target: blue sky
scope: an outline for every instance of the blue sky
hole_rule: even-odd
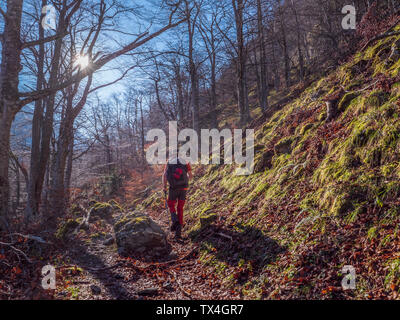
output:
[[[149,32],[153,32],[159,29],[163,25],[158,23],[160,15],[160,9],[157,5],[158,0],[140,0],[140,16],[136,17],[131,16],[122,18],[118,21],[117,29],[122,32],[107,32],[100,43],[102,47],[100,51],[111,52],[118,49],[122,46],[135,40],[135,36],[122,33],[134,33],[138,34],[146,30],[150,27]],[[121,72],[113,69],[120,68],[124,70],[132,66],[135,62],[133,58],[126,56],[117,59],[111,62],[95,73],[94,80],[94,85],[98,85],[106,83],[120,77]],[[123,92],[126,86],[134,84],[138,86],[145,80],[145,76],[138,70],[132,70],[126,78],[118,83],[108,87],[99,90],[98,93],[102,98],[106,99],[114,94]],[[34,77],[21,75],[20,80],[20,91],[27,91],[31,90],[27,86],[33,87],[35,82]],[[161,50],[163,40],[167,38],[169,34],[164,34],[158,38],[154,39],[148,44],[153,49],[157,48]],[[24,9],[26,11],[33,10],[29,0],[25,0]],[[137,5],[138,1],[126,0],[125,5],[132,1],[132,5]],[[0,1],[0,6],[4,10],[6,10],[5,2]],[[2,20],[2,16],[0,14],[0,33],[3,28]],[[47,31],[47,35],[51,35],[55,33],[54,31]],[[25,13],[24,18],[28,17]],[[138,49],[142,52],[143,48]],[[25,18],[22,22],[26,22]]]
[[[141,0],[140,3],[143,14],[135,18],[133,16],[123,18],[118,21],[117,29],[122,32],[109,32],[104,34],[102,39],[99,41],[101,48],[96,48],[95,52],[100,50],[104,53],[108,53],[114,51],[136,39],[135,35],[128,35],[124,33],[131,33],[138,34],[148,29],[150,33],[159,29],[163,24],[159,22],[160,10],[156,3],[159,0]],[[117,83],[105,88],[96,91],[103,102],[110,98],[114,94],[122,94],[128,86],[133,86],[139,90],[146,81],[146,76],[138,69],[130,71],[126,78]],[[120,77],[121,72],[114,69],[121,67],[122,71],[132,66],[135,62],[134,58],[127,56],[122,56],[111,62],[95,73],[93,87],[110,82]],[[13,133],[21,137],[25,137],[27,145],[30,144],[30,113],[34,104],[25,107],[23,111],[17,115],[13,129]],[[34,90],[36,81],[35,78],[25,67],[20,76],[20,90],[24,92]],[[165,40],[170,36],[166,33],[158,38],[154,39],[148,44],[153,49],[161,49]],[[27,12],[32,12],[31,0],[24,0],[24,10]],[[5,11],[6,9],[5,2],[0,0],[0,6]],[[3,29],[2,17],[0,14],[0,34]],[[23,19],[23,23],[27,23],[28,16],[25,12]],[[131,4],[139,3],[136,1],[131,1],[127,0],[125,4],[133,3]],[[55,33],[54,31],[46,31],[46,35],[51,35]],[[137,50],[144,52],[144,47]],[[40,0],[32,0],[40,4]]]

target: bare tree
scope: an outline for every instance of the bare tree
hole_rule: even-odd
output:
[[[95,60],[91,62],[91,67],[75,74],[70,78],[58,83],[57,79],[59,59],[54,59],[53,66],[48,87],[29,92],[19,92],[19,78],[21,70],[21,54],[24,49],[62,38],[66,33],[57,34],[53,36],[28,42],[21,41],[21,31],[23,0],[7,1],[7,11],[1,14],[5,16],[2,38],[2,57],[0,75],[0,215],[3,221],[8,215],[9,186],[8,169],[9,163],[10,133],[13,120],[22,107],[37,100],[47,98],[51,101],[58,91],[68,87],[92,74],[111,61],[143,45],[168,30],[175,27],[184,22],[186,18],[176,21],[174,19],[179,3],[172,6],[169,18],[165,26],[153,33],[145,32],[136,37],[133,41],[112,53],[104,54],[99,53],[94,55]],[[68,1],[64,0],[62,9],[64,13],[59,22],[58,31],[64,31],[72,17],[81,5],[81,0]]]

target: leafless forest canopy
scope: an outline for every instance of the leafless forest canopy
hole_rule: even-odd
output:
[[[266,114],[273,104],[269,99],[270,93],[305,84],[337,65],[357,48],[366,36],[373,36],[380,32],[380,25],[357,30],[342,29],[342,6],[352,3],[357,9],[357,23],[361,24],[366,13],[389,17],[399,9],[399,0],[378,1],[374,6],[372,0],[175,0],[122,1],[118,0],[7,0],[0,3],[0,46],[1,50],[0,83],[0,216],[2,226],[9,225],[14,218],[35,219],[50,219],[62,215],[83,188],[100,181],[105,195],[117,190],[124,175],[131,169],[146,170],[145,152],[147,131],[152,128],[166,128],[169,121],[178,121],[179,128],[213,128],[250,126],[256,118]],[[42,22],[48,13],[41,10],[48,5],[55,7],[56,29],[43,29]]]

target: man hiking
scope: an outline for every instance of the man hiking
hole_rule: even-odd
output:
[[[185,162],[184,160],[178,157],[176,158],[169,159],[165,167],[163,178],[164,193],[166,194],[167,190],[167,183],[169,184],[169,188],[167,204],[171,215],[172,224],[171,231],[175,231],[176,237],[177,239],[181,239],[181,232],[183,225],[183,209],[185,204],[187,192],[189,185],[189,180],[193,177],[190,164]]]

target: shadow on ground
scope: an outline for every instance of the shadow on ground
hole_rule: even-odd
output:
[[[231,266],[236,267],[239,265],[245,265],[251,262],[254,273],[261,272],[263,267],[275,261],[278,255],[286,251],[286,248],[279,245],[277,241],[267,236],[258,228],[240,225],[236,225],[235,228],[231,227],[219,226],[212,224],[203,226],[199,229],[188,234],[194,242],[201,244],[203,249],[209,250],[219,261],[224,262]]]
[[[130,285],[130,282],[135,281],[135,275],[131,276],[129,280],[124,280],[124,275],[119,272],[117,268],[113,269],[108,269],[110,266],[105,263],[104,258],[101,253],[94,252],[90,252],[86,244],[75,239],[73,249],[68,253],[72,263],[80,267],[84,270],[90,273],[93,278],[98,280],[106,289],[107,293],[111,295],[114,299],[121,300],[128,300],[137,298],[136,294],[127,289]],[[92,297],[96,300],[96,294]]]

